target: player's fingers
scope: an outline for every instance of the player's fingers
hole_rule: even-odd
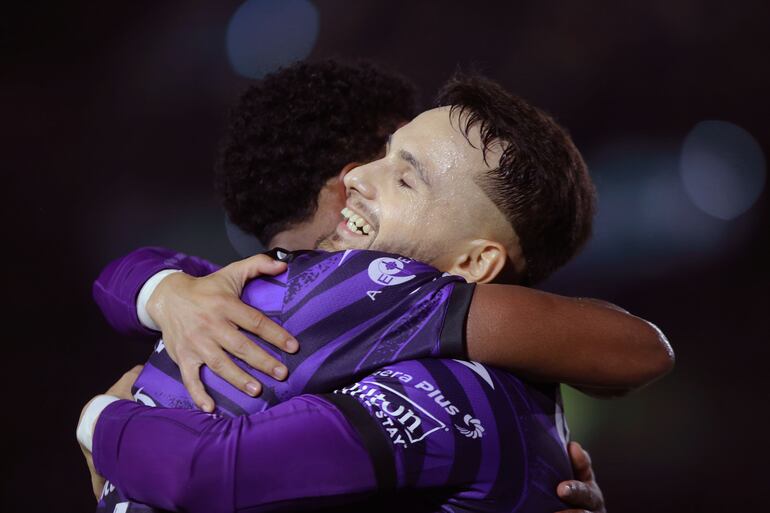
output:
[[[143,367],[142,365],[137,365],[122,375],[120,379],[109,388],[105,394],[110,395],[125,399],[131,399],[132,397],[131,390],[134,383],[138,377]]]
[[[105,482],[105,478],[97,475],[92,477],[92,487],[95,498],[97,502],[101,499],[101,497]]]
[[[229,317],[232,322],[241,328],[260,337],[266,342],[287,352],[292,353],[296,352],[300,348],[297,340],[282,327],[261,312],[243,303],[237,299],[233,299],[228,306]]]
[[[179,367],[184,385],[194,402],[200,409],[208,413],[213,412],[215,403],[206,391],[204,386],[200,378],[200,368],[202,364],[199,360],[189,359],[188,360],[179,362]]]
[[[144,365],[140,364],[138,364],[131,368],[126,374],[137,376],[140,374],[143,369]]]
[[[229,266],[233,272],[237,275],[240,282],[244,283],[250,279],[264,274],[271,275],[275,275],[286,270],[286,263],[276,260],[264,254],[259,254],[234,263]]]
[[[122,375],[119,381],[120,384],[127,384],[130,388],[136,380],[143,369],[143,365],[137,365]]]
[[[594,479],[594,477],[590,455],[579,443],[573,441],[569,443],[568,448],[575,476],[576,479],[580,481],[590,481]]]
[[[232,329],[222,335],[223,341],[223,348],[232,355],[236,356],[245,362],[251,367],[258,370],[279,380],[283,380],[288,374],[288,369],[280,362],[266,351],[260,347],[238,330]]]
[[[600,495],[589,484],[579,481],[571,480],[560,483],[557,488],[557,493],[559,497],[572,507],[582,508],[592,510],[601,506],[602,500]]]
[[[221,349],[211,350],[205,354],[203,360],[210,370],[216,374],[236,388],[254,397],[261,393],[261,384],[253,377],[244,371],[234,363],[232,359]]]

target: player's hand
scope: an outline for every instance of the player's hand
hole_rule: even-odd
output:
[[[568,448],[576,480],[561,482],[557,487],[558,496],[565,502],[574,509],[564,510],[558,513],[606,513],[603,494],[596,481],[593,471],[590,456],[577,442],[570,442]]]
[[[85,458],[90,474],[92,490],[96,500],[98,502],[101,496],[106,480],[96,472],[93,462],[92,453],[86,449],[83,445],[79,446]]]
[[[212,371],[240,390],[252,396],[258,396],[262,385],[235,364],[227,353],[236,356],[252,367],[280,380],[285,379],[288,369],[242,333],[238,328],[253,333],[272,345],[291,353],[298,351],[298,343],[288,332],[257,310],[243,303],[239,298],[247,280],[263,274],[274,275],[285,271],[287,265],[266,255],[257,255],[229,265],[206,277],[195,278],[180,272],[169,275],[160,282],[146,305],[148,313],[161,329],[165,348],[179,367],[184,384],[196,405],[206,412],[213,412],[215,402],[206,392],[200,378],[200,367],[205,364]]]
[[[134,400],[132,389],[134,383],[143,369],[143,365],[137,365],[122,375],[120,379],[109,388],[105,393],[105,395],[115,396],[121,399]]]
[[[123,399],[133,400],[131,390],[134,383],[142,370],[143,366],[138,365],[133,368],[121,376],[121,378],[106,391],[105,394],[117,397]],[[105,478],[98,474],[94,466],[92,454],[88,449],[81,444],[79,444],[81,450],[84,456],[90,475],[92,490],[96,500],[99,501],[105,482]],[[87,408],[91,401],[90,401],[82,409],[78,423],[79,425]],[[97,419],[93,419],[95,424]]]

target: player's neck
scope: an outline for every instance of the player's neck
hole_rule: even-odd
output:
[[[341,219],[340,212],[344,205],[344,189],[339,190],[341,181],[337,176],[328,181],[319,193],[316,211],[310,219],[292,226],[288,229],[278,233],[269,241],[269,248],[280,247],[292,251],[306,249],[314,249],[318,241],[332,232]]]

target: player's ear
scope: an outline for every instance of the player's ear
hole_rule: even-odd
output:
[[[456,274],[464,277],[468,282],[479,283],[488,283],[493,281],[502,271],[505,266],[507,259],[507,252],[502,244],[493,241],[482,239],[471,241],[464,252],[458,256],[449,271],[452,274]]]

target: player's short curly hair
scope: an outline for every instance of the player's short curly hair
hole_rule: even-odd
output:
[[[232,110],[215,168],[215,185],[230,220],[242,229],[267,243],[278,233],[311,217],[316,212],[318,196],[324,184],[350,162],[369,162],[381,152],[388,136],[399,124],[410,120],[416,113],[416,88],[403,77],[380,69],[370,63],[345,64],[331,60],[318,62],[299,62],[268,75],[248,87]]]

